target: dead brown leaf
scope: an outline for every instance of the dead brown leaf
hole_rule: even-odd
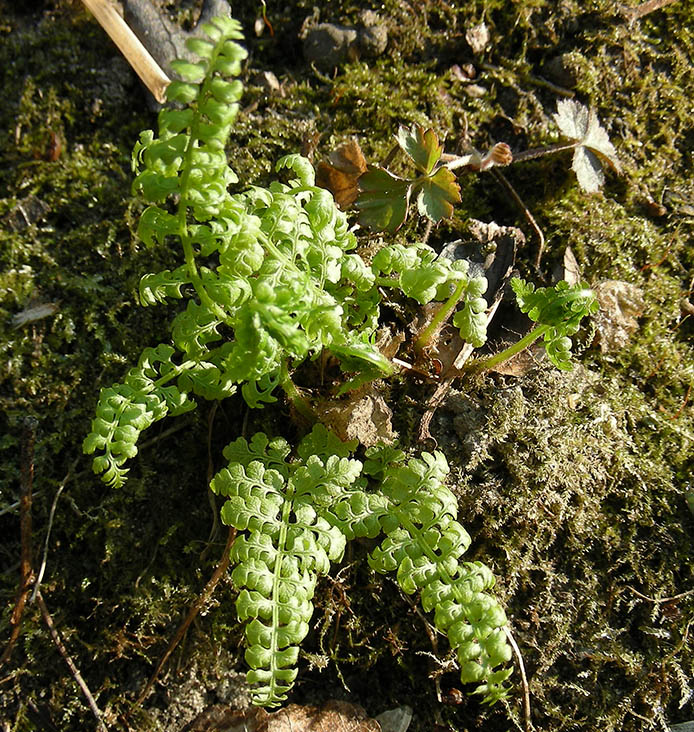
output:
[[[343,210],[352,205],[359,194],[358,179],[367,169],[367,162],[356,139],[352,139],[332,152],[329,156],[329,162],[321,161],[316,168],[316,184],[331,191],[338,206]]]
[[[391,444],[397,436],[393,429],[392,422],[393,413],[383,397],[371,383],[363,389],[350,393],[345,400],[337,402],[331,401],[321,415],[323,422],[330,428],[344,441],[357,439],[366,447],[370,447],[380,443]]]
[[[600,312],[595,316],[596,326],[596,341],[603,353],[615,351],[625,347],[628,343],[631,336],[638,328],[638,317],[642,314],[644,307],[644,300],[641,290],[636,286],[624,281],[607,280],[599,283],[593,288],[600,305]]]

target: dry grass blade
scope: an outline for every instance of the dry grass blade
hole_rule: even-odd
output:
[[[83,0],[83,2],[119,49],[138,76],[160,104],[165,101],[165,91],[170,81],[168,77],[111,4],[106,0]]]

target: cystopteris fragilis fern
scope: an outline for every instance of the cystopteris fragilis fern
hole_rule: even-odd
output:
[[[484,277],[469,277],[466,262],[451,263],[425,245],[383,247],[369,265],[354,252],[356,240],[329,192],[315,186],[312,166],[297,154],[284,157],[276,165],[290,180],[233,194],[227,189],[237,178],[226,162],[225,146],[237,112],[241,83],[225,79],[238,73],[246,52],[235,42],[241,37],[239,24],[228,18],[216,18],[204,27],[206,37],[187,41],[200,61],[175,64],[182,80],[171,83],[167,98],[184,106],[159,112],[159,133],[143,132],[133,154],[134,186],[148,204],[139,221],[138,234],[147,245],[180,244],[184,261],[177,269],[144,275],[140,283],[140,302],[146,306],[173,300],[184,301],[173,321],[171,343],[146,349],[122,382],[102,390],[84,451],[95,454],[94,469],[109,485],[122,486],[140,433],[158,420],[195,408],[195,397],[219,401],[239,391],[251,408],[274,401],[277,387],[297,402],[291,374],[302,362],[328,349],[346,370],[359,372],[357,380],[392,374],[395,369],[374,344],[383,287],[393,287],[422,304],[442,300],[442,318],[458,308],[455,324],[473,345],[485,341]],[[405,461],[403,453],[385,448],[368,452],[365,465],[350,456],[357,446],[344,443],[318,426],[298,446],[294,459],[284,439],[269,440],[262,434],[233,442],[223,451],[228,463],[212,480],[212,489],[226,498],[221,518],[240,532],[232,548],[239,620],[245,623],[250,680],[255,703],[274,707],[284,700],[295,679],[299,645],[308,632],[316,581],[342,558],[347,539],[384,536],[368,560],[377,572],[394,572],[404,592],[421,592],[421,602],[457,653],[462,678],[491,702],[503,695],[510,651],[504,638],[505,614],[490,592],[494,578],[484,565],[460,561],[471,540],[456,519],[456,500],[443,483],[448,469],[442,453]]]
[[[220,400],[233,394],[239,385],[250,407],[273,401],[276,387],[290,388],[290,370],[305,359],[329,347],[348,369],[362,368],[383,375],[395,370],[371,342],[378,315],[378,295],[374,275],[361,259],[349,251],[357,245],[344,214],[337,209],[330,193],[314,185],[314,172],[308,161],[295,154],[282,158],[276,168],[288,168],[293,180],[234,194],[227,189],[237,178],[228,165],[224,149],[236,115],[242,85],[223,77],[238,73],[246,52],[233,40],[241,37],[239,24],[228,18],[218,18],[203,27],[208,39],[191,39],[187,44],[200,58],[198,63],[178,62],[175,67],[184,80],[172,82],[167,91],[168,99],[185,105],[185,109],[163,109],[159,115],[159,137],[151,131],[142,133],[133,153],[134,188],[149,204],[139,220],[138,234],[147,245],[179,242],[185,261],[178,269],[145,275],[140,282],[140,299],[143,306],[185,297],[187,303],[172,322],[172,345],[161,345],[146,353],[124,382],[102,391],[91,433],[84,442],[85,452],[97,454],[93,466],[113,486],[121,486],[126,476],[125,460],[136,455],[139,433],[160,419],[195,407],[189,396]],[[149,368],[149,353],[156,353],[157,369]]]
[[[486,702],[493,703],[506,694],[503,682],[512,674],[509,668],[497,668],[511,659],[511,649],[506,640],[506,616],[498,601],[488,592],[496,581],[490,570],[480,562],[461,562],[460,558],[470,546],[470,537],[457,519],[457,499],[444,483],[450,469],[442,452],[425,453],[404,463],[404,453],[393,452],[390,448],[370,448],[364,470],[378,481],[377,500],[370,494],[367,514],[360,495],[353,495],[348,502],[340,501],[332,508],[347,538],[363,535],[362,526],[377,516],[384,539],[369,557],[369,566],[381,573],[395,572],[398,584],[408,595],[419,591],[424,611],[435,611],[435,626],[447,635],[450,645],[457,653],[462,682],[478,684],[475,692],[483,695]],[[353,511],[355,497],[359,511]]]
[[[296,676],[298,646],[308,632],[313,607],[311,602],[318,576],[329,571],[331,562],[341,560],[347,538],[386,536],[369,557],[369,564],[380,573],[394,572],[401,589],[410,595],[420,589],[424,610],[433,611],[436,627],[446,634],[457,655],[463,682],[477,682],[476,692],[492,703],[505,694],[503,684],[512,670],[500,667],[512,657],[505,638],[506,616],[489,591],[495,578],[484,564],[459,561],[471,540],[456,518],[457,500],[443,482],[449,469],[442,453],[427,454],[403,464],[403,452],[371,450],[365,472],[360,461],[348,457],[355,445],[344,444],[319,425],[299,444],[297,460],[289,461],[290,448],[281,438],[270,441],[262,434],[255,435],[250,444],[239,438],[224,451],[229,463],[212,481],[212,489],[227,498],[222,510],[222,520],[243,532],[232,547],[233,579],[240,592],[237,602],[238,619],[246,624],[248,675],[255,703],[274,707],[283,701]]]
[[[370,554],[369,563],[378,573],[395,572],[400,586],[408,595],[421,590],[421,602],[425,611],[435,611],[435,626],[447,635],[450,645],[457,653],[462,682],[479,682],[475,692],[484,695],[485,701],[492,703],[506,694],[503,684],[512,671],[505,668],[493,670],[511,660],[511,649],[507,642],[504,628],[507,623],[505,613],[495,598],[487,592],[495,585],[495,579],[490,570],[481,562],[461,562],[460,558],[470,546],[470,537],[457,519],[458,506],[456,498],[444,483],[449,470],[445,457],[440,451],[433,454],[423,453],[420,459],[411,459],[405,464],[391,461],[383,470],[379,491],[387,500],[387,509],[380,522],[387,538]],[[373,458],[378,450],[372,449],[368,454]]]
[[[238,179],[226,161],[225,146],[237,113],[241,84],[223,77],[237,74],[246,53],[234,40],[241,37],[239,24],[229,18],[218,18],[203,27],[208,39],[189,39],[188,47],[201,58],[197,63],[176,62],[175,68],[184,80],[172,82],[167,91],[168,99],[186,106],[159,112],[159,136],[143,131],[133,153],[134,189],[149,203],[138,222],[138,235],[147,245],[179,243],[185,262],[176,269],[143,275],[139,298],[144,307],[170,300],[187,300],[172,322],[172,342],[147,351],[123,382],[102,391],[91,433],[84,442],[85,452],[97,454],[93,466],[111,486],[122,486],[127,472],[124,463],[136,454],[139,434],[158,420],[196,407],[192,395],[215,401],[232,395],[238,387],[250,407],[274,401],[278,386],[301,408],[291,381],[291,372],[304,360],[329,349],[346,371],[358,371],[364,380],[392,374],[395,369],[374,344],[382,287],[394,287],[423,304],[435,299],[462,301],[464,313],[480,298],[473,294],[487,285],[483,278],[467,278],[467,263],[452,264],[425,245],[384,247],[369,267],[354,251],[357,241],[329,192],[315,185],[313,167],[299,155],[284,156],[276,166],[294,176],[288,183],[273,182],[268,188],[255,187],[233,194],[227,188]],[[462,336],[475,343],[483,341],[484,316],[467,318],[461,329]],[[157,368],[150,367],[150,354],[156,354]]]
[[[240,438],[224,451],[231,463],[216,475],[211,484],[214,491],[227,498],[221,512],[223,522],[243,532],[236,538],[231,551],[232,562],[236,565],[231,577],[240,592],[236,603],[239,620],[246,623],[246,660],[251,668],[248,676],[255,704],[274,707],[283,701],[297,674],[298,646],[307,634],[313,610],[312,599],[318,575],[329,572],[331,563],[342,558],[346,540],[342,532],[325,519],[325,508],[352,486],[359,477],[362,464],[335,453],[328,455],[313,454],[304,462],[284,462],[290,447],[280,438],[268,444],[264,435],[256,434],[250,446]]]

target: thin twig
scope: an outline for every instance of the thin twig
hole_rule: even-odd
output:
[[[528,683],[523,660],[520,650],[510,630],[506,626],[504,630],[508,641],[512,648],[517,659],[519,671],[520,672],[524,698],[524,712],[525,728],[526,732],[531,732],[534,728],[532,724],[531,717],[530,696]]]
[[[102,715],[87,685],[69,654],[56,628],[40,591],[36,595],[37,603],[54,642],[69,668],[74,679],[82,691],[93,714],[97,721],[97,726],[100,732],[107,732],[107,728],[102,719]]]
[[[513,154],[513,163],[524,162],[541,158],[550,155],[569,150],[575,150],[580,143],[576,142],[570,143],[559,143],[542,147],[525,150]]]
[[[14,503],[6,505],[4,508],[0,510],[0,517],[8,513],[14,512],[16,510],[20,507],[21,501],[17,499]],[[32,493],[33,499],[38,498],[41,494],[40,490]]]
[[[385,157],[380,164],[380,167],[385,168],[392,162],[400,150],[400,146],[396,143],[389,151]]]
[[[630,8],[623,6],[620,7],[620,11],[630,23],[632,23],[641,18],[651,13],[677,1],[678,0],[648,0],[634,8]]]
[[[687,389],[684,399],[681,405],[676,413],[670,417],[671,421],[677,419],[681,415],[687,404],[689,401],[692,389],[691,383]]]
[[[153,437],[145,441],[138,445],[138,450],[141,451],[164,439],[165,439],[171,435],[176,433],[191,426],[192,422],[191,420],[185,420],[177,423]]]
[[[67,474],[59,486],[51,506],[45,540],[44,544],[41,564],[33,590],[30,602],[35,602],[45,572],[51,532],[58,500],[66,485],[73,476],[73,472],[78,463],[81,458],[76,458],[70,467]]]
[[[21,629],[21,620],[33,579],[32,558],[32,520],[31,511],[34,468],[34,449],[37,420],[31,416],[24,419],[22,438],[20,502],[20,526],[21,544],[20,579],[15,606],[10,619],[12,629],[9,641],[0,659],[0,666],[7,662],[10,658]]]
[[[208,539],[208,546],[203,552],[201,556],[203,560],[206,558],[207,552],[219,530],[219,515],[216,504],[214,494],[210,487],[210,485],[215,473],[214,464],[214,459],[212,453],[212,441],[214,425],[214,421],[219,402],[215,401],[212,406],[208,415],[208,426],[207,443],[208,455],[207,478],[207,490],[209,503],[212,511],[213,522]]]
[[[539,242],[538,249],[534,264],[536,270],[539,270],[542,256],[545,246],[545,238],[543,233],[529,210],[511,184],[508,180],[498,168],[494,168],[490,171],[496,178],[499,183],[506,189],[523,213],[526,219],[535,232]]]
[[[527,81],[539,87],[548,89],[550,91],[560,96],[568,98],[575,98],[575,92],[571,90],[553,83],[543,77],[528,75]]]
[[[418,437],[418,442],[423,442],[427,440],[435,440],[431,434],[430,427],[434,414],[443,401],[451,387],[453,380],[451,377],[443,380],[438,384],[434,393],[427,402],[425,411],[420,421]]]
[[[536,86],[545,88],[561,96],[572,98],[576,95],[572,90],[557,85],[550,82],[542,77],[525,74],[521,79]],[[518,76],[515,71],[486,63],[480,63],[479,66],[482,70],[488,71],[493,74],[501,75],[505,72],[513,76]]]
[[[433,222],[428,219],[426,225],[425,231],[422,238],[422,243],[427,244],[433,229]]]
[[[450,369],[442,375],[441,380],[434,393],[427,402],[425,411],[420,422],[418,437],[419,442],[427,440],[435,440],[431,434],[429,428],[435,412],[443,402],[451,387],[454,380],[463,374],[463,367],[474,351],[474,346],[465,343],[456,357]],[[501,297],[497,297],[487,312],[487,328],[496,313],[501,301]]]
[[[403,596],[412,609],[419,617],[429,638],[433,653],[433,657],[440,666],[442,665],[439,655],[438,640],[436,635],[437,631],[431,624],[418,605],[407,595]],[[440,675],[436,674],[434,677],[435,688],[438,702],[442,702]],[[426,655],[431,657],[431,654],[427,653]]]
[[[230,550],[236,534],[236,530],[230,526],[223,554],[213,574],[199,597],[190,609],[186,617],[177,630],[164,653],[159,660],[153,673],[134,704],[134,708],[140,706],[149,693],[163,667],[185,634],[188,628],[211,595],[220,579],[229,566],[230,560]]]
[[[671,597],[662,598],[654,599],[656,598],[651,598],[643,594],[631,586],[627,586],[628,589],[640,598],[655,604],[661,604],[670,602],[674,602],[694,594],[694,589],[687,591]]]

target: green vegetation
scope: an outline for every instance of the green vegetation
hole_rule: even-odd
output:
[[[690,720],[693,675],[691,535],[694,523],[685,497],[692,483],[692,317],[687,317],[692,277],[691,59],[694,49],[692,9],[680,0],[629,25],[608,0],[591,3],[509,2],[421,3],[421,13],[389,0],[379,10],[390,31],[389,48],[381,59],[351,61],[331,75],[317,75],[302,61],[296,33],[315,4],[300,0],[267,10],[276,35],[253,36],[256,3],[236,3],[252,56],[241,68],[244,82],[259,68],[275,70],[283,87],[280,96],[249,87],[226,155],[241,180],[235,190],[272,184],[275,160],[300,149],[304,137],[320,132],[319,158],[356,133],[369,160],[385,157],[399,124],[434,129],[452,151],[464,137],[482,151],[503,140],[517,152],[561,140],[554,116],[560,94],[541,82],[549,79],[595,110],[616,148],[623,175],[608,174],[604,189],[587,197],[574,183],[569,152],[508,167],[505,173],[546,235],[541,274],[549,278],[570,246],[590,287],[617,280],[638,288],[642,297],[635,326],[617,346],[608,338],[611,322],[598,315],[595,341],[579,333],[580,366],[568,373],[537,365],[518,375],[481,376],[449,392],[430,428],[451,467],[448,482],[473,541],[465,557],[494,568],[496,595],[508,614],[528,672],[533,721],[537,729],[638,730]],[[217,532],[208,543],[213,514],[201,495],[225,445],[242,433],[245,411],[239,394],[214,409],[202,399],[198,409],[147,434],[122,490],[104,490],[79,453],[99,386],[119,379],[147,345],[166,342],[183,299],[137,308],[140,273],[174,271],[182,264],[169,239],[146,249],[132,233],[142,205],[128,195],[130,150],[139,130],[153,126],[143,96],[98,27],[72,3],[59,1],[40,11],[7,10],[0,27],[3,89],[0,183],[0,295],[2,374],[0,397],[4,612],[0,630],[6,639],[16,594],[19,547],[17,500],[21,466],[21,420],[28,414],[39,419],[34,465],[34,567],[40,567],[45,539],[49,543],[42,592],[70,652],[114,729],[126,712],[130,729],[179,729],[208,704],[228,701],[243,662],[232,588],[223,581],[141,710],[129,707],[184,614],[202,590],[224,545]],[[522,698],[515,673],[511,694],[500,704],[482,708],[474,699],[454,708],[438,703],[429,672],[439,677],[445,692],[458,675],[420,661],[433,651],[420,618],[394,584],[377,581],[361,557],[369,542],[352,546],[334,577],[320,579],[314,600],[316,624],[302,644],[301,672],[291,698],[299,702],[343,694],[342,682],[374,714],[409,699],[417,709],[411,731],[429,730],[436,721],[457,730],[504,730],[521,721]],[[93,721],[33,604],[28,606],[11,662],[3,668],[0,715],[21,730],[39,729],[47,718],[59,729],[88,729]],[[491,175],[458,174],[461,201],[428,239],[434,251],[449,238],[468,240],[467,217],[525,226]],[[378,387],[389,399],[403,448],[410,451],[423,405],[434,388],[414,377]],[[299,442],[282,401],[247,413],[246,435],[261,432]],[[343,377],[308,357],[294,379],[298,385],[343,383]],[[396,328],[413,321],[420,305],[394,288],[393,307],[380,309]],[[357,23],[358,6],[335,1],[322,4],[320,20]],[[484,20],[492,38],[483,53],[473,54],[464,42],[465,31]],[[517,258],[522,278],[536,282],[533,232],[527,228],[530,244]],[[8,225],[30,194],[46,206],[40,217]],[[395,235],[399,244],[420,240],[424,224],[411,217]],[[465,62],[477,68],[475,97],[450,69]],[[368,261],[381,242],[360,232],[356,250]],[[52,306],[39,320],[14,320],[39,305]],[[197,8],[183,1],[178,19],[189,23]],[[502,310],[496,316],[501,331],[518,329]],[[51,131],[63,143],[59,157],[50,159]],[[57,490],[65,481],[52,524],[48,517]]]
[[[136,456],[139,433],[167,415],[182,415],[195,407],[191,394],[213,401],[231,396],[240,382],[245,400],[251,408],[276,401],[273,391],[279,385],[308,419],[314,414],[292,383],[290,371],[310,355],[329,349],[363,378],[393,374],[394,368],[370,342],[378,321],[378,287],[393,286],[423,304],[452,288],[457,302],[471,289],[475,306],[485,285],[470,288],[465,266],[450,265],[427,247],[385,247],[378,252],[370,270],[359,256],[346,253],[356,245],[330,195],[314,186],[312,167],[298,155],[282,158],[277,169],[290,168],[299,178],[232,196],[227,187],[238,180],[227,164],[224,149],[237,113],[241,87],[223,78],[238,74],[245,52],[233,40],[241,37],[238,22],[219,17],[204,29],[209,40],[193,39],[187,43],[200,61],[175,63],[182,80],[169,85],[167,98],[185,105],[159,113],[159,137],[144,131],[133,153],[134,186],[150,204],[141,215],[137,233],[149,247],[177,237],[185,255],[185,265],[141,278],[140,295],[143,306],[193,294],[172,323],[172,343],[146,349],[124,382],[103,390],[84,450],[96,454],[93,467],[110,487],[123,487],[126,474],[125,461]],[[249,678],[255,703],[274,707],[284,700],[297,674],[298,645],[308,633],[316,578],[342,557],[346,540],[387,534],[382,547],[371,553],[370,564],[379,572],[396,571],[400,586],[410,594],[421,588],[424,608],[435,611],[436,623],[458,651],[463,682],[483,682],[477,689],[489,703],[503,697],[510,670],[493,670],[512,655],[504,636],[505,614],[485,591],[493,585],[493,575],[482,564],[457,564],[471,540],[455,519],[455,498],[441,483],[449,468],[440,452],[397,468],[405,453],[393,455],[377,470],[382,485],[368,493],[360,480],[361,464],[344,456],[346,446],[323,429],[298,445],[302,463],[282,465],[290,449],[285,441],[274,441],[266,454],[267,439],[259,432],[250,451],[245,440],[235,441],[224,452],[230,463],[211,480],[212,490],[230,498],[222,509],[223,522],[251,533],[233,542],[234,582],[242,591],[236,603],[240,621],[247,621]],[[524,288],[522,302],[553,315],[534,318],[553,325],[551,345],[587,311],[570,307],[577,301],[570,291],[533,293]],[[464,305],[455,317],[462,336],[483,344],[486,321],[479,305],[471,314]],[[568,349],[562,339],[562,359],[568,359]],[[164,207],[175,197],[173,213]],[[222,327],[234,335],[223,340]]]
[[[239,619],[246,622],[248,678],[254,703],[274,707],[284,700],[297,675],[298,644],[306,637],[313,614],[312,603],[317,577],[343,558],[346,539],[386,537],[369,555],[369,565],[380,574],[395,572],[400,586],[407,595],[420,591],[423,609],[434,612],[436,628],[446,634],[458,657],[462,682],[478,682],[475,693],[483,695],[486,702],[493,703],[507,695],[503,683],[511,674],[511,669],[495,668],[509,661],[512,654],[505,637],[506,616],[497,601],[487,592],[496,582],[490,570],[480,562],[458,562],[471,540],[457,520],[457,500],[443,484],[449,468],[441,452],[405,462],[404,452],[387,448],[367,449],[365,463],[347,457],[357,444],[344,444],[322,426],[317,426],[298,445],[299,462],[285,462],[291,447],[281,438],[270,441],[260,432],[249,443],[241,437],[224,450],[229,463],[212,481],[212,490],[228,498],[222,508],[222,521],[248,533],[235,539],[231,559],[237,564],[231,576],[236,586],[242,588],[236,603]],[[376,488],[368,490],[366,475],[376,480]]]

